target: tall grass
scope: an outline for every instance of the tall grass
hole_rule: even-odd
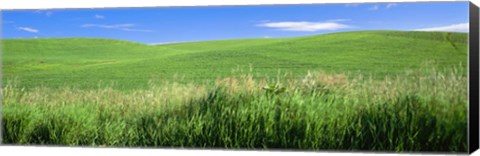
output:
[[[4,144],[28,144],[71,145],[131,147],[135,146],[150,147],[238,148],[259,149],[344,150],[413,151],[467,152],[467,78],[463,69],[455,68],[439,71],[432,67],[427,70],[416,71],[393,77],[387,77],[383,80],[376,80],[367,76],[342,74],[327,74],[323,72],[310,72],[302,79],[279,77],[271,79],[255,79],[248,73],[240,77],[219,78],[211,85],[169,83],[158,86],[152,83],[148,89],[125,91],[121,91],[106,87],[102,89],[86,90],[66,87],[59,89],[43,87],[28,89],[17,88],[14,84],[8,84],[3,87],[2,93],[4,98],[2,130]]]

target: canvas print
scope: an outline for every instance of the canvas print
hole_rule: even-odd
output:
[[[2,121],[2,143],[13,145],[82,146],[88,147],[230,149],[325,151],[439,152],[468,152],[467,120],[468,94],[468,2],[418,2],[414,3],[377,3],[285,5],[123,8],[21,10],[2,10],[1,60],[2,64]]]

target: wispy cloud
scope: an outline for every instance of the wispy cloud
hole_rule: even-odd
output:
[[[375,5],[367,9],[369,10],[376,11],[374,10],[379,10],[380,9],[379,5]]]
[[[38,10],[34,11],[34,13],[41,14],[43,14],[49,17],[53,15],[54,14],[53,11]]]
[[[94,17],[94,18],[99,19],[104,19],[105,17],[106,16],[96,14]]]
[[[373,11],[379,10],[385,6],[385,9],[389,9],[398,5],[397,3],[387,3],[389,4],[381,5],[377,4],[372,6],[367,9]]]
[[[15,29],[20,30],[32,33],[38,33],[39,31],[40,30],[29,27],[18,27]]]
[[[458,24],[453,24],[444,26],[432,27],[428,28],[414,29],[416,31],[439,31],[456,32],[469,32],[469,23],[460,23]]]
[[[390,3],[386,5],[386,7],[387,9],[398,5],[395,3]]]
[[[96,24],[84,24],[80,26],[83,27],[87,28],[91,27],[98,28],[108,29],[112,29],[126,31],[144,32],[154,32],[153,30],[141,29],[136,29],[135,26],[137,25],[133,24],[116,24],[112,25]]]
[[[338,22],[329,21],[323,22],[319,22],[299,21],[300,22],[292,21],[285,21],[283,22],[274,22],[258,24],[257,26],[262,27],[274,28],[275,29],[285,31],[303,31],[310,32],[324,30],[334,30],[347,28],[351,27],[348,25],[342,24]]]

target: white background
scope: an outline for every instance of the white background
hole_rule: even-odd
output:
[[[219,5],[249,5],[272,4],[298,4],[321,3],[344,3],[367,2],[413,2],[430,1],[428,0],[172,0],[168,1],[164,0],[160,1],[146,0],[0,0],[0,9],[4,10],[21,9],[43,9],[66,8],[101,8],[124,7],[144,7],[167,6],[196,6]],[[41,146],[0,146],[0,156],[13,155],[24,155],[33,156],[38,155],[55,156],[59,155],[64,156],[69,156],[84,155],[93,156],[97,155],[102,156],[107,155],[122,156],[133,155],[137,156],[144,155],[232,155],[246,155],[250,156],[261,155],[277,155],[282,156],[293,155],[297,156],[324,155],[413,155],[434,155],[432,154],[404,154],[382,153],[364,153],[360,152],[350,153],[338,151],[339,152],[303,152],[281,151],[239,151],[217,150],[203,150],[169,149],[150,149],[128,148],[98,148],[76,147],[63,147]],[[480,5],[479,0],[472,0],[475,4]],[[480,155],[479,150],[473,155]],[[448,1],[446,0],[433,0],[436,1]]]

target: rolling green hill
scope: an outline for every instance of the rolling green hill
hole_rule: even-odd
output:
[[[457,65],[462,65],[466,68],[467,56],[467,33],[426,32],[381,31],[359,31],[355,32],[345,32],[293,38],[271,39],[244,39],[153,45],[149,45],[125,41],[106,39],[80,38],[45,39],[4,39],[2,48],[3,83],[10,83],[15,80],[19,86],[27,87],[42,86],[75,85],[88,88],[98,86],[99,82],[106,83],[114,82],[118,87],[133,88],[146,86],[149,80],[174,80],[178,82],[200,82],[221,77],[232,76],[232,70],[239,68],[245,70],[252,68],[255,77],[274,77],[279,73],[291,73],[295,76],[304,76],[307,71],[323,70],[329,72],[348,72],[352,74],[360,73],[381,78],[386,75],[393,75],[421,67],[422,63],[433,61],[442,67]]]
[[[2,110],[2,136],[4,144],[133,147],[229,148],[240,149],[365,150],[407,152],[415,151],[430,152],[466,152],[468,148],[468,119],[467,33],[381,31],[358,31],[279,39],[247,39],[152,45],[106,39],[73,38],[63,39],[3,39],[2,63],[3,67]],[[242,75],[235,69],[242,69],[252,75]],[[279,71],[290,75],[276,79]],[[115,86],[104,86],[115,81]],[[165,80],[176,83],[161,83]]]

